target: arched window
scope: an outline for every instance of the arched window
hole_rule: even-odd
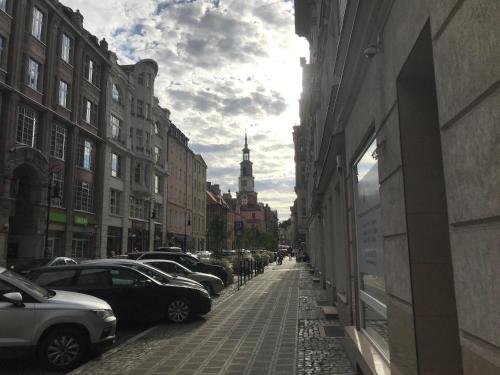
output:
[[[114,84],[113,83],[112,92],[112,100],[116,103],[120,104],[121,102],[121,93],[119,88],[118,85]]]

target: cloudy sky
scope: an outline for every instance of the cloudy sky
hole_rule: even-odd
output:
[[[277,209],[281,220],[289,218],[289,208],[295,197],[292,127],[298,123],[298,101],[301,89],[301,74],[299,58],[308,55],[307,42],[294,34],[293,0],[62,0],[64,4],[83,13],[85,27],[99,38],[105,37],[123,65],[147,58],[153,58],[159,63],[159,74],[155,83],[155,91],[162,105],[170,109],[172,121],[190,138],[191,149],[202,154],[208,166],[208,179],[221,185],[222,190],[235,192],[238,188],[239,165],[245,130],[247,131],[259,199]]]

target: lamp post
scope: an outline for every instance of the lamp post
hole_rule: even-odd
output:
[[[187,252],[187,227],[191,225],[189,217],[187,215],[187,210],[185,213],[185,223],[184,238],[183,251],[186,252]]]
[[[49,234],[50,214],[51,204],[52,198],[56,198],[61,199],[60,194],[60,186],[58,185],[53,186],[53,181],[54,173],[60,170],[52,167],[49,171],[47,189],[47,207],[46,226],[45,230],[44,249],[44,256],[46,259],[49,255],[48,243],[49,241]]]

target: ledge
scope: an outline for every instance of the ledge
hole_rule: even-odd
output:
[[[356,329],[353,325],[345,327],[346,349],[350,360],[361,368],[364,374],[379,375],[390,375],[391,373],[390,366],[364,334]]]

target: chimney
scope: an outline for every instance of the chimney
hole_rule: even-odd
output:
[[[108,50],[108,43],[105,39],[104,37],[100,42],[100,48],[105,52],[109,51]]]

